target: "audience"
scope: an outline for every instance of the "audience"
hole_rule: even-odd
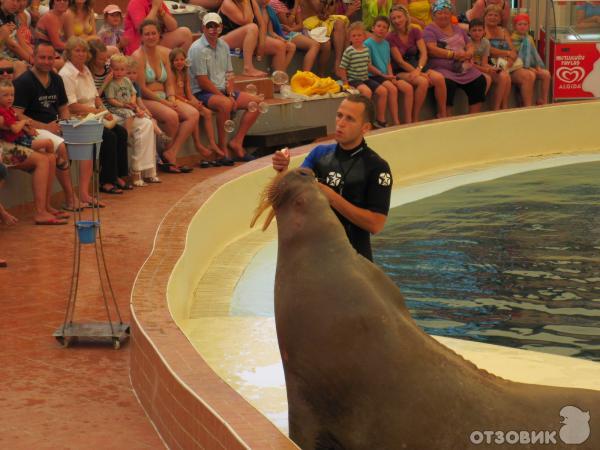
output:
[[[185,27],[179,27],[175,19],[171,14],[162,0],[130,0],[127,6],[123,36],[126,40],[125,54],[130,55],[139,48],[141,41],[141,34],[140,27],[143,22],[147,20],[152,20],[158,23],[160,35],[160,44],[170,49],[176,47],[180,47],[187,51],[192,42],[192,34],[189,28]]]
[[[490,5],[486,7],[484,15],[485,35],[490,43],[490,54],[495,65],[499,67],[506,67],[510,75],[512,83],[518,86],[520,91],[522,102],[524,106],[530,106],[533,104],[534,88],[536,73],[523,67],[523,63],[513,45],[511,37],[508,31],[500,25],[501,15],[501,9],[496,5]]]
[[[33,34],[35,40],[49,43],[54,47],[56,51],[61,52],[65,49],[66,38],[68,35],[66,31],[66,22],[67,24],[66,14],[68,7],[68,0],[50,0],[49,4],[50,10],[46,13],[42,15],[37,23]]]
[[[433,22],[424,28],[423,37],[427,46],[430,64],[431,68],[442,74],[445,78],[447,93],[447,106],[453,107],[454,95],[457,88],[461,88],[467,95],[470,113],[479,112],[485,99],[486,79],[478,69],[470,62],[474,53],[473,45],[465,31],[460,27],[451,23],[453,5],[447,0],[439,0],[432,6],[433,16]]]
[[[178,166],[176,160],[178,154],[187,138],[192,134],[198,123],[199,117],[198,110],[184,102],[177,100],[175,93],[174,79],[169,60],[169,49],[159,44],[161,40],[158,22],[152,20],[146,20],[139,26],[142,38],[140,47],[134,52],[133,57],[137,59],[141,69],[138,74],[138,81],[146,107],[172,140],[169,147],[162,152],[160,169],[168,173],[189,173],[192,169],[187,166]]]
[[[411,20],[407,10],[403,5],[394,5],[391,10],[390,19],[393,31],[386,38],[390,44],[391,49],[392,65],[398,78],[406,81],[414,87],[413,122],[418,122],[423,104],[429,87],[433,87],[438,110],[437,117],[446,117],[446,101],[447,93],[444,78],[440,73],[430,69],[427,63],[428,58],[426,45],[423,39],[421,29],[411,24]]]
[[[59,73],[63,80],[67,98],[67,104],[71,115],[82,117],[90,113],[98,114],[106,110],[96,88],[92,74],[86,64],[90,56],[88,43],[83,38],[72,36],[67,42],[64,55],[66,62]],[[127,132],[121,125],[115,125],[110,129],[105,126],[102,137],[102,142],[99,153],[100,165],[100,191],[109,194],[123,194],[123,189],[129,190],[133,187],[124,180],[128,175]],[[89,191],[89,187],[92,174],[92,166],[91,161],[84,161],[80,163],[82,169],[80,177],[80,198],[87,205],[92,201]],[[111,116],[107,114],[106,119],[111,120]]]
[[[235,90],[230,52],[242,57],[241,76],[264,77],[267,73],[256,68],[255,61],[263,61],[274,71],[286,71],[297,51],[303,52],[302,69],[327,74],[331,74],[368,97],[375,96],[377,108],[376,128],[400,124],[399,103],[406,123],[418,122],[429,88],[433,88],[438,117],[446,117],[457,88],[466,91],[470,112],[479,112],[491,85],[495,86],[489,103],[492,110],[507,109],[512,83],[518,86],[523,106],[533,105],[535,80],[540,80],[539,105],[548,102],[551,79],[529,33],[530,19],[525,13],[514,16],[511,32],[509,0],[474,0],[473,7],[459,16],[460,25],[456,25],[452,0],[345,0],[191,0],[218,13],[207,13],[202,20],[204,32],[194,43],[190,29],[179,26],[162,0],[130,0],[125,14],[114,3],[103,8],[104,24],[97,33],[92,0],[50,0],[50,9],[40,7],[39,0],[0,0],[0,144],[3,150],[0,167],[0,185],[6,175],[6,166],[32,173],[36,225],[65,225],[69,215],[50,206],[51,185],[56,176],[64,193],[63,211],[94,206],[90,189],[92,162],[80,164],[80,183],[78,195],[73,192],[66,149],[58,120],[94,113],[107,112],[100,151],[100,188],[103,193],[120,194],[136,186],[162,182],[156,175],[157,141],[160,146],[159,167],[168,173],[186,173],[193,169],[177,164],[177,157],[189,136],[201,158],[200,167],[206,168],[253,160],[243,146],[246,135],[261,113],[269,107],[260,96]],[[594,1],[576,9],[579,27],[593,26],[599,14]],[[0,221],[7,224],[17,221],[0,204]],[[204,127],[206,146],[201,140],[200,119]],[[213,123],[213,111],[216,116],[216,132]]]
[[[233,70],[228,46],[224,39],[219,37],[222,29],[222,19],[217,13],[207,13],[203,19],[204,35],[194,42],[189,52],[191,63],[190,72],[192,93],[200,101],[211,109],[217,111],[217,124],[218,142],[223,153],[234,157],[240,161],[248,161],[254,158],[243,149],[243,139],[248,131],[258,118],[260,112],[255,109],[254,111],[246,110],[241,117],[237,132],[227,144],[225,122],[230,119],[232,112],[239,110],[247,109],[250,102],[260,102],[259,98],[246,92],[241,92],[234,90],[232,79]],[[230,156],[221,160],[222,165],[230,165],[234,164]]]

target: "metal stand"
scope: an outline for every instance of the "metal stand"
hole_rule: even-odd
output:
[[[129,337],[130,331],[129,324],[123,323],[110,280],[104,254],[100,222],[99,191],[99,165],[98,161],[99,143],[93,143],[92,160],[93,167],[92,176],[92,196],[91,221],[82,221],[82,209],[80,204],[76,205],[75,222],[74,256],[70,289],[64,321],[62,325],[52,334],[64,348],[81,338],[95,339],[110,338],[115,349],[119,349],[122,343]],[[88,246],[93,244],[100,283],[100,287],[108,322],[98,322],[78,323],[74,321],[75,308],[79,289],[79,281],[82,246]],[[79,159],[76,169],[77,187],[80,181],[79,168]]]

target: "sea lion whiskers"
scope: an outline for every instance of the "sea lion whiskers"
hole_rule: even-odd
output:
[[[283,171],[277,174],[265,188],[262,192],[259,198],[259,203],[256,209],[250,225],[251,229],[255,224],[264,211],[271,207],[268,215],[263,224],[262,231],[266,230],[275,216],[275,210],[289,199],[290,189],[286,189],[291,184],[285,180],[290,177],[296,178],[298,175],[302,177],[310,177],[314,180],[314,174],[310,169],[304,168],[301,168],[290,171]]]

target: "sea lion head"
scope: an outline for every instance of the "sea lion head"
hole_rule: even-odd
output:
[[[299,214],[293,214],[296,216],[302,215],[309,208],[316,208],[323,207],[329,209],[327,200],[320,191],[314,172],[310,169],[306,168],[299,168],[279,173],[266,187],[262,193],[259,203],[251,223],[252,228],[262,213],[267,209],[271,208],[262,228],[263,230],[267,229],[274,216],[280,221],[282,215],[286,211],[292,210]]]

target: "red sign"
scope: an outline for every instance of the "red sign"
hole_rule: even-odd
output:
[[[554,99],[560,99],[592,98],[595,97],[600,98],[600,44],[594,43],[559,43],[553,45],[554,49],[553,61],[554,89]]]

